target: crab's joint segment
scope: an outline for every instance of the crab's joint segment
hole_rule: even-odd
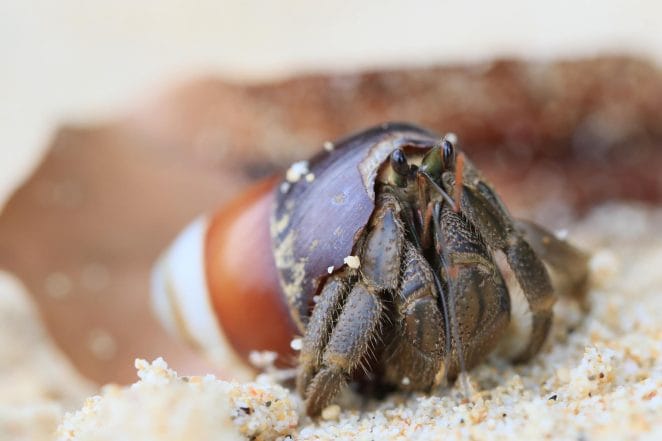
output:
[[[432,240],[431,233],[431,225],[433,210],[433,203],[429,202],[426,207],[424,215],[423,214],[422,231],[421,243],[424,248],[429,248]]]

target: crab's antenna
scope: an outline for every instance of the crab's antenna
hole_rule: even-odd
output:
[[[455,304],[457,285],[455,281],[457,277],[457,267],[451,264],[440,230],[440,220],[441,204],[437,202],[434,208],[433,215],[435,230],[435,241],[438,246],[437,252],[442,266],[447,276],[447,280],[449,300],[450,305],[448,310],[452,327],[452,336],[455,341],[456,349],[461,372],[466,373],[466,366],[463,351],[462,343],[460,337],[459,326],[455,309]],[[463,389],[466,397],[470,395],[469,385],[466,376],[462,376]],[[448,323],[448,318],[445,313],[445,318]],[[444,297],[440,290],[441,297]]]
[[[405,214],[404,217],[406,228],[409,232],[411,238],[414,243],[415,247],[420,250],[421,249],[421,243],[417,233],[418,229],[416,225],[417,220],[415,217],[416,214],[411,210],[404,210]],[[420,218],[419,221],[420,224]]]
[[[436,191],[441,195],[445,202],[449,204],[453,209],[457,211],[457,205],[448,193],[438,185],[430,175],[423,171],[418,170],[418,173],[425,177],[435,191]]]

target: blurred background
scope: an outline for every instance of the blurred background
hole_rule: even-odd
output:
[[[9,193],[37,162],[58,123],[90,122],[122,112],[179,81],[208,74],[240,81],[281,77],[303,72],[354,71],[367,67],[404,66],[488,60],[500,57],[521,57],[546,60],[561,57],[582,57],[608,53],[640,54],[658,61],[662,58],[662,4],[654,0],[625,1],[569,0],[550,2],[530,2],[523,0],[492,2],[468,1],[339,1],[311,2],[303,0],[261,1],[257,0],[188,2],[175,0],[147,1],[6,1],[0,2],[0,138],[0,202],[5,201]]]
[[[186,223],[201,212],[212,210],[251,182],[321,149],[322,142],[388,119],[409,119],[437,130],[456,130],[471,146],[472,155],[514,208],[561,229],[593,204],[623,197],[657,203],[662,197],[662,76],[662,5],[659,1],[569,0],[550,2],[504,1],[256,1],[1,1],[0,5],[0,209],[0,329],[0,425],[16,403],[57,402],[75,406],[102,382],[131,382],[135,377],[133,358],[163,356],[183,374],[211,372],[216,369],[185,346],[168,338],[148,310],[149,272],[158,255]],[[56,421],[62,409],[42,414]]]

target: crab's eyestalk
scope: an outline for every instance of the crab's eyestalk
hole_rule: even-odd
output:
[[[442,172],[444,171],[444,164],[442,154],[443,154],[441,146],[435,146],[426,153],[422,160],[419,170],[424,173],[428,175],[433,181],[437,182],[440,180]]]
[[[423,158],[421,163],[420,170],[430,177],[434,182],[439,182],[444,171],[454,170],[456,162],[456,150],[455,146],[456,138],[455,134],[448,134],[441,139],[440,143],[429,150]]]
[[[411,173],[411,168],[408,162],[404,153],[402,149],[396,149],[391,153],[390,158],[390,165],[393,172],[393,178],[396,185],[400,187],[405,187],[407,184],[407,179]]]

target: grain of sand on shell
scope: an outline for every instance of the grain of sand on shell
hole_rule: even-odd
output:
[[[662,277],[662,237],[658,234],[662,220],[662,210],[630,205],[612,205],[598,208],[582,222],[569,229],[572,240],[592,252],[591,267],[590,312],[584,317],[573,303],[561,299],[556,306],[556,318],[550,337],[541,353],[527,364],[514,366],[496,355],[469,373],[467,389],[459,382],[448,388],[440,388],[429,395],[394,394],[384,400],[362,400],[350,394],[341,398],[338,405],[325,410],[325,418],[313,422],[302,414],[300,400],[268,375],[261,375],[255,382],[234,383],[218,380],[213,377],[179,377],[160,359],[153,362],[137,361],[140,381],[125,389],[107,385],[99,395],[88,399],[80,411],[66,414],[56,432],[59,440],[240,439],[372,439],[655,439],[662,430]]]

